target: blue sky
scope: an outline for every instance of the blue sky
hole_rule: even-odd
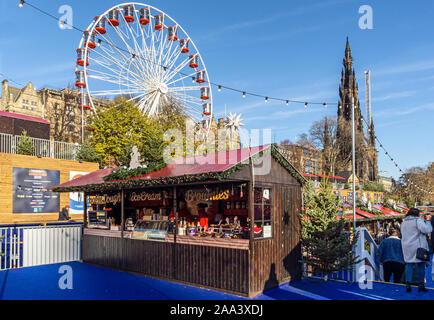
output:
[[[377,136],[402,169],[425,165],[434,160],[434,136],[432,127],[434,123],[434,18],[434,4],[433,0],[399,1],[306,0],[302,1],[223,1],[147,1],[172,16],[188,33],[198,47],[204,60],[212,82],[270,96],[297,100],[337,102],[346,35],[350,40],[363,113],[365,109],[364,70],[371,70],[372,111]],[[20,9],[16,0],[0,0],[0,72],[22,85],[31,80],[38,89],[43,87],[62,88],[74,80],[75,52],[82,34],[74,30],[61,30],[54,21],[27,6]],[[336,116],[336,106],[309,106],[306,110],[302,104],[293,104],[271,101],[266,105],[261,98],[249,97],[243,99],[241,94],[213,89],[215,117],[224,116],[225,110],[242,114],[246,129],[271,128],[274,142],[288,138],[294,141],[296,136],[308,131],[312,123],[326,116]],[[105,0],[88,1],[76,0],[28,0],[60,18],[59,7],[66,4],[73,8],[73,24],[84,30],[94,16],[121,2]],[[359,29],[359,8],[363,5],[370,5],[373,10],[373,30]],[[384,175],[398,177],[399,172],[381,150],[379,156],[379,171],[388,171]],[[12,81],[11,86],[20,86]]]

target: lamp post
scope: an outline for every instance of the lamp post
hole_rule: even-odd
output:
[[[352,196],[353,222],[353,232],[355,232],[356,228],[356,204],[355,183],[355,120],[354,101],[354,97],[352,97],[351,100],[352,120],[352,173],[353,177],[352,182],[352,190],[353,198]]]

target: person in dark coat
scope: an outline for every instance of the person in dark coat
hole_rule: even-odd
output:
[[[404,272],[405,268],[405,263],[402,251],[402,247],[400,238],[399,237],[399,231],[393,228],[388,232],[390,232],[390,236],[381,242],[376,255],[377,260],[383,265],[384,275],[384,281],[389,282],[392,275],[394,283],[402,283],[402,276]]]

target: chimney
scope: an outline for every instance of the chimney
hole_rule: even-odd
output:
[[[9,98],[8,80],[6,79],[5,78],[2,82],[1,98],[3,101],[4,107],[7,109]]]

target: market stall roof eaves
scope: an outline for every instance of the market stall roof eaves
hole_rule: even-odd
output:
[[[100,184],[104,182],[103,178],[112,172],[116,168],[108,168],[104,169],[101,169],[82,176],[78,178],[69,181],[53,187],[51,189],[53,192],[55,188],[73,188],[77,186],[86,185]]]
[[[272,157],[303,185],[306,181],[302,176],[273,145],[266,145],[249,148],[226,151],[193,158],[184,158],[178,159],[159,170],[122,180],[104,181],[104,177],[111,173],[115,168],[103,175],[102,170],[96,171],[93,179],[84,179],[85,177],[92,178],[87,175],[69,182],[58,185],[51,189],[55,192],[68,192],[110,190],[125,188],[136,188],[161,185],[170,185],[210,180],[221,180],[227,178],[233,173],[241,169],[246,165],[250,163],[249,159],[262,156],[264,152],[271,151]]]

